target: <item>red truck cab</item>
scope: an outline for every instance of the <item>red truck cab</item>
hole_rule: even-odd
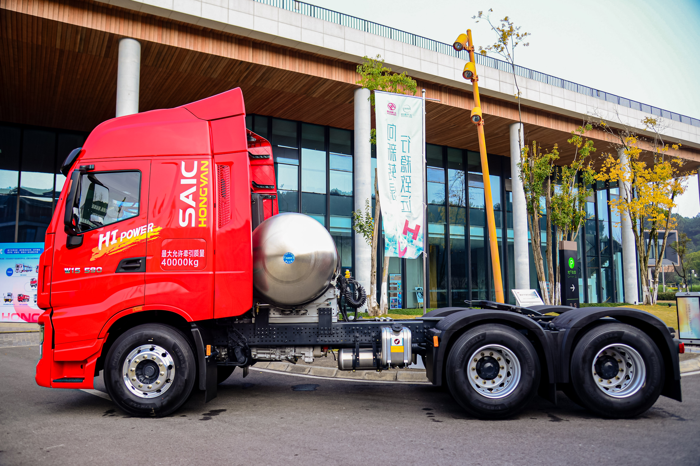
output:
[[[95,128],[82,148],[73,151],[61,168],[67,178],[45,238],[45,249],[39,264],[38,306],[45,310],[38,320],[44,327],[43,354],[36,371],[36,382],[42,386],[60,388],[92,388],[94,377],[101,368],[102,348],[115,330],[139,320],[182,326],[194,321],[238,316],[251,309],[253,303],[251,225],[251,193],[267,194],[262,205],[265,218],[278,213],[271,144],[246,129],[243,97],[239,88],[177,108],[152,111],[108,120]]]

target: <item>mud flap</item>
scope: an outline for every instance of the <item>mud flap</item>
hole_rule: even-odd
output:
[[[205,391],[205,403],[217,397],[217,390],[218,386],[217,382],[218,368],[216,362],[212,357],[209,361],[206,356],[205,347],[200,329],[193,324],[191,329],[193,336],[197,353],[198,381],[198,389]]]

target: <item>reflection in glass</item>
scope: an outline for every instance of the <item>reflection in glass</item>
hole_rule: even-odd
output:
[[[330,172],[330,194],[337,195],[352,196],[353,192],[353,177],[352,173],[332,170]]]
[[[278,190],[278,207],[280,212],[299,212],[298,191],[290,191]]]
[[[138,216],[140,200],[140,184],[141,174],[137,171],[129,171],[131,172],[95,173],[82,174],[80,182],[80,197],[77,209],[78,221],[77,225],[80,231],[86,231],[115,223],[127,219]]]
[[[302,151],[302,192],[315,193],[326,194],[326,153],[323,151],[303,148]]]
[[[430,296],[429,301],[430,307],[444,307],[448,305],[447,296],[447,252],[445,246],[445,224],[429,224],[429,238],[428,271]]]
[[[329,128],[329,135],[330,141],[329,150],[332,153],[350,155],[352,155],[352,131],[334,128]]]
[[[325,226],[326,204],[326,195],[322,194],[302,193],[302,207],[301,212],[310,216],[318,221]]]
[[[277,168],[277,183],[278,189],[287,190],[298,190],[298,167],[293,165],[289,165],[280,163],[276,164]]]
[[[297,139],[297,123],[293,121],[284,120],[273,118],[272,123],[272,133],[270,141],[273,146],[279,146],[288,148],[297,149],[298,144]]]
[[[314,125],[303,123],[302,126],[302,140],[301,144],[303,149],[310,149],[325,152],[325,131],[323,126]]]

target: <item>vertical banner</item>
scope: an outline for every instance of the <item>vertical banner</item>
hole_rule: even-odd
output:
[[[424,249],[423,188],[424,181],[423,168],[423,99],[416,97],[375,91],[377,167],[378,185],[385,236],[385,255],[392,257],[401,257],[412,259],[418,258]]]
[[[0,243],[0,269],[2,273],[0,277],[0,288],[3,298],[0,310],[0,322],[37,322],[39,315],[43,312],[37,305],[38,274],[39,258],[44,249],[44,243]]]

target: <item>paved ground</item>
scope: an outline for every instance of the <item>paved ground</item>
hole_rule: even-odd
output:
[[[197,392],[174,417],[163,419],[137,419],[123,415],[109,400],[81,391],[38,388],[33,379],[38,350],[34,347],[0,347],[0,465],[33,464],[125,464],[170,465],[224,462],[237,465],[280,464],[450,464],[501,465],[574,464],[698,464],[700,453],[700,375],[683,378],[684,404],[662,398],[647,414],[636,420],[599,420],[563,397],[558,408],[540,399],[514,420],[485,422],[469,418],[446,393],[431,386],[314,379],[303,376],[255,371],[244,380],[238,371],[221,386],[218,398],[205,405]],[[98,378],[97,389],[104,390]]]

